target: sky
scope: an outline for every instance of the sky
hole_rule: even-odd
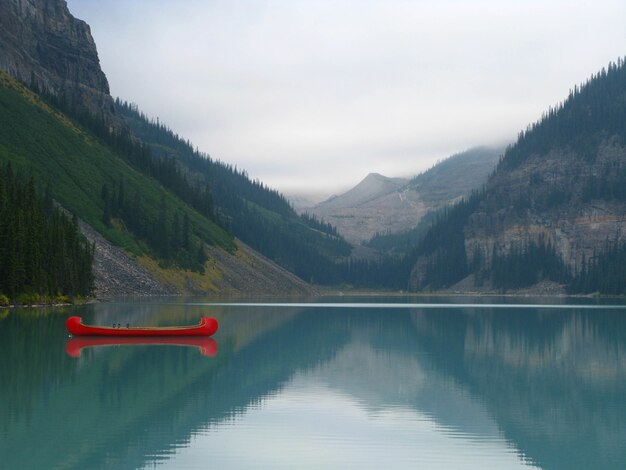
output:
[[[249,176],[283,192],[331,194],[348,190],[372,171],[391,177],[411,177],[451,155],[478,145],[500,145],[512,142],[520,131],[566,97],[570,89],[626,53],[625,0],[293,0],[182,0],[67,0],[71,13],[90,25],[113,96],[135,103],[149,116],[158,119],[212,157],[246,170]]]

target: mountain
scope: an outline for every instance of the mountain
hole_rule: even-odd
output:
[[[483,192],[477,193],[450,211],[435,224],[417,249],[418,257],[411,276],[411,286],[418,289],[451,287],[462,290],[502,290],[523,288],[541,283],[552,291],[564,285],[569,292],[586,292],[623,293],[626,287],[624,283],[624,260],[626,249],[626,69],[622,59],[592,76],[584,85],[575,87],[563,103],[551,109],[537,122],[520,134],[516,143],[508,148],[494,173],[489,179]]]
[[[378,232],[385,230],[399,231],[409,229],[416,224],[426,210],[412,192],[408,192],[404,188],[409,180],[399,178],[389,178],[376,173],[371,173],[356,186],[345,193],[327,199],[306,211],[336,227],[339,233],[352,243],[360,244],[368,240]]]
[[[489,175],[494,169],[505,149],[501,147],[492,147],[483,146],[473,148],[451,156],[439,162],[428,170],[416,176],[409,182],[408,187],[419,193],[421,199],[431,210],[436,209],[469,194],[473,190],[478,189],[487,179]]]
[[[312,288],[288,271],[233,237],[230,226],[233,221],[214,202],[214,188],[199,180],[191,170],[135,136],[116,110],[87,25],[70,14],[64,1],[16,1],[1,2],[0,72],[0,163],[21,178],[33,178],[34,191],[73,216],[94,249],[94,270],[96,293],[99,297],[122,295],[159,295],[177,293],[311,293]],[[267,205],[280,198],[276,193],[240,173],[226,171],[220,190],[230,195],[246,190],[254,195],[245,200],[251,204]],[[47,287],[25,285],[13,288],[12,292],[25,290],[43,293]],[[317,234],[322,232],[304,220],[301,229]],[[245,182],[242,187],[231,185],[233,177]]]
[[[239,239],[286,269],[303,279],[322,284],[337,283],[336,260],[349,256],[352,248],[337,232],[334,227],[307,214],[298,214],[282,194],[269,188],[259,181],[250,179],[245,171],[215,159],[195,149],[190,142],[183,139],[162,123],[150,119],[141,112],[137,106],[117,99],[116,110],[134,135],[150,146],[156,156],[163,161],[174,162],[179,166],[180,170],[196,187],[209,189],[217,211],[217,218]]]
[[[420,242],[431,225],[452,204],[479,188],[485,183],[490,172],[494,170],[496,164],[505,149],[497,147],[487,147],[483,146],[470,149],[452,156],[439,162],[428,170],[414,177],[408,184],[405,190],[408,194],[415,193],[421,202],[427,209],[426,213],[419,219],[418,223],[408,230],[379,232],[366,243],[367,247],[384,252],[408,254]]]
[[[377,173],[370,173],[358,184],[353,188],[346,192],[338,196],[334,196],[325,201],[321,202],[318,207],[333,209],[339,209],[362,206],[375,199],[386,196],[397,191],[405,185],[407,180],[400,178],[392,178],[386,177]]]
[[[329,194],[317,193],[285,193],[285,196],[293,207],[298,213],[304,212],[313,207],[327,198]]]
[[[373,248],[385,251],[402,243],[403,238],[411,238],[410,231],[416,228],[426,214],[452,203],[461,197],[468,195],[471,190],[478,188],[485,182],[489,173],[493,170],[503,149],[498,148],[478,147],[452,156],[438,163],[428,170],[411,179],[390,178],[374,173],[370,174],[355,187],[343,194],[331,198],[307,210],[319,218],[334,225],[340,233],[349,241],[356,244],[365,243]],[[367,243],[370,239],[374,243]]]
[[[0,4],[0,69],[28,84],[37,83],[42,90],[63,98],[70,103],[86,107],[92,114],[104,116],[109,123],[115,121],[112,100],[107,79],[100,67],[96,46],[88,26],[85,22],[73,17],[69,11],[65,0],[3,0]]]
[[[23,85],[0,71],[0,118],[5,125],[0,127],[0,161],[11,163],[17,172],[33,175],[38,184],[49,188],[58,204],[81,219],[84,232],[96,247],[94,268],[97,296],[161,294],[183,292],[263,292],[280,291],[304,293],[311,289],[294,276],[236,240],[213,220],[204,216],[154,179],[138,170],[131,163],[60,112],[56,111]],[[182,241],[172,245],[176,233],[183,234],[188,224],[188,248],[184,248]],[[201,251],[208,260],[199,264],[192,259]],[[163,253],[161,243],[166,243],[169,254]]]

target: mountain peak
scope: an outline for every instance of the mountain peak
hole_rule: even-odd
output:
[[[389,194],[398,190],[407,183],[407,180],[402,178],[390,178],[375,172],[370,173],[354,187],[348,191],[340,195],[331,197],[327,200],[320,203],[317,207],[330,208],[357,207],[373,199]]]
[[[65,0],[12,0],[0,2],[0,69],[28,84],[36,84],[40,89],[57,96],[63,96],[71,103],[85,107],[92,114],[100,116],[111,122],[115,122],[114,104],[109,92],[109,85],[105,74],[101,69],[95,43],[88,24],[72,16]]]

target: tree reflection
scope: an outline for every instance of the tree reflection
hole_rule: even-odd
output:
[[[214,312],[220,321],[219,354],[206,358],[193,347],[139,344],[106,346],[91,344],[76,359],[65,354],[67,336],[63,326],[66,314],[34,312],[6,315],[0,322],[0,423],[0,452],[8,468],[137,468],[171,455],[197,432],[236,418],[252,406],[261,406],[266,398],[275,396],[296,377],[338,389],[371,412],[399,405],[428,416],[442,428],[476,436],[503,435],[524,457],[542,468],[617,468],[626,457],[626,411],[622,405],[626,390],[626,319],[617,311],[517,309],[510,312],[485,308],[416,309],[230,309]],[[105,322],[128,314],[147,323],[180,322],[199,317],[200,311],[142,305],[133,313],[131,303],[115,308],[110,304],[90,319]]]

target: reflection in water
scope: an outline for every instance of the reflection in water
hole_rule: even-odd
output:
[[[212,357],[216,355],[218,351],[218,347],[217,343],[214,339],[205,337],[102,337],[88,337],[74,337],[68,340],[65,347],[67,355],[76,358],[80,357],[82,350],[88,348],[102,346],[108,346],[157,345],[196,346],[202,355]]]
[[[210,311],[220,322],[219,353],[208,360],[192,348],[166,344],[105,347],[88,339],[67,339],[63,323],[69,312],[43,311],[13,312],[0,321],[0,454],[8,468],[204,468],[210,463],[220,467],[318,467],[323,466],[496,468],[534,466],[542,468],[619,468],[626,457],[626,410],[622,405],[626,390],[626,320],[620,311],[527,308],[510,311],[485,307],[431,309],[360,309],[224,307]],[[194,321],[208,312],[202,305],[138,303],[87,305],[78,314],[96,323],[126,322],[160,325]],[[207,343],[184,343],[211,355],[218,343],[209,338]]]
[[[626,410],[623,405],[626,392],[626,322],[622,312],[549,312],[536,309],[530,312],[498,314],[477,310],[462,313],[448,312],[435,318],[416,311],[412,316],[421,340],[431,351],[439,369],[455,377],[463,387],[481,399],[508,439],[535,464],[544,468],[619,468],[626,457]]]

